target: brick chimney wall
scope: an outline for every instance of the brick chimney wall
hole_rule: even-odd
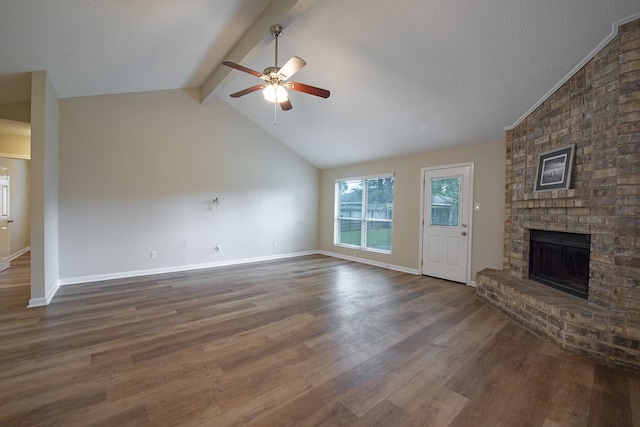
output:
[[[590,61],[514,129],[507,132],[507,170],[504,254],[503,268],[517,278],[528,278],[529,231],[535,229],[591,234],[591,249],[589,291],[589,304],[633,315],[640,314],[640,19],[620,26],[618,35]],[[539,154],[569,144],[575,144],[575,158],[570,189],[535,193],[534,186]]]
[[[619,27],[617,36],[581,69],[506,136],[506,198],[503,270],[485,269],[476,274],[478,298],[504,311],[507,315],[568,352],[606,364],[640,371],[640,19]],[[589,294],[588,301],[529,280],[529,236],[532,229],[591,234]],[[575,156],[571,184],[568,189],[534,193],[539,154],[570,144],[575,144]]]

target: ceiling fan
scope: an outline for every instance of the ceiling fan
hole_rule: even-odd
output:
[[[262,89],[264,98],[269,101],[275,103],[280,104],[282,110],[292,110],[292,105],[288,97],[287,89],[305,93],[325,98],[330,96],[329,90],[287,80],[303,67],[307,64],[303,59],[296,56],[291,57],[282,67],[278,67],[278,40],[283,34],[284,28],[278,24],[270,26],[270,32],[275,38],[275,65],[271,67],[267,67],[262,73],[229,61],[221,62],[224,65],[255,76],[264,80],[264,82],[234,93],[229,96],[237,98]]]

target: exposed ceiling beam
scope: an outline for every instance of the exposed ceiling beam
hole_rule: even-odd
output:
[[[306,11],[315,0],[273,0],[265,9],[261,15],[257,18],[245,34],[225,56],[225,60],[229,60],[237,63],[246,62],[250,57],[263,49],[273,40],[273,36],[269,33],[270,26],[274,24],[280,24],[285,28]],[[205,82],[200,89],[200,102],[203,104],[209,101],[231,78],[231,68],[219,64]]]

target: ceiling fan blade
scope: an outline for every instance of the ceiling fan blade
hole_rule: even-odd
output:
[[[292,56],[284,65],[279,71],[280,74],[284,75],[286,79],[290,78],[294,74],[307,64],[303,59],[296,56]]]
[[[280,103],[280,105],[283,111],[291,110],[292,109],[292,105],[289,99],[286,100]]]
[[[236,98],[240,97],[247,94],[251,93],[264,88],[268,85],[264,84],[258,84],[253,86],[237,92],[230,95],[231,97]]]
[[[236,69],[255,76],[260,78],[263,77],[263,73],[259,72],[243,66],[229,61],[223,61],[222,64],[229,67]]]
[[[286,87],[296,91],[305,93],[317,96],[324,98],[328,98],[330,95],[330,91],[328,90],[312,86],[296,82],[290,81],[286,83]]]

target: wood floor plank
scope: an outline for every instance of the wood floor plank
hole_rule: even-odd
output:
[[[155,426],[173,426],[177,424],[190,422],[202,418],[209,419],[214,417],[222,412],[214,397],[213,389],[183,389],[178,391],[172,390],[172,394],[163,396],[155,400],[149,402],[145,405],[148,419],[151,424]]]
[[[300,371],[287,368],[308,357],[311,353],[305,346],[299,346],[279,353],[277,357],[257,362],[252,366],[243,366],[234,371],[226,373],[215,380],[215,397],[221,408],[225,410],[241,405],[261,394],[299,375]]]
[[[629,376],[629,394],[631,406],[631,411],[632,425],[636,426],[640,426],[640,377],[636,376]]]
[[[332,399],[322,399],[314,390],[310,390],[291,402],[266,416],[254,420],[250,425],[253,426],[262,426],[295,427],[329,425],[349,425],[358,420],[358,417],[352,412],[342,403]]]
[[[551,402],[545,421],[547,425],[556,425],[580,427],[588,424],[588,419],[589,409],[594,378],[594,365],[578,358],[570,357],[564,367],[559,377],[558,384]]]
[[[535,351],[541,346],[541,342],[532,339],[533,335],[523,330],[520,326],[508,324],[479,352],[479,358],[470,360],[444,385],[470,400],[449,425],[454,426],[485,425],[497,425],[503,414],[509,407],[517,389],[522,383],[532,361],[540,354]],[[527,422],[524,418],[517,423]]]
[[[396,406],[392,403],[386,400],[384,400],[378,404],[359,419],[355,423],[351,424],[354,427],[370,427],[377,426],[381,427],[388,426],[399,426],[410,416],[406,412]]]
[[[494,370],[492,370],[490,375],[485,379],[486,383],[473,395],[456,416],[448,425],[457,427],[493,425],[497,425],[500,418],[507,407],[513,394],[521,382],[521,379],[517,376],[524,371],[520,370],[514,371],[504,366],[499,366]]]
[[[567,361],[536,352],[529,360],[528,367],[518,388],[511,397],[509,405],[500,419],[500,424],[506,426],[517,424],[524,426],[539,426],[543,424],[562,370]]]
[[[421,406],[415,410],[412,414],[400,427],[426,427],[431,426],[435,427],[442,426],[448,426],[467,403],[468,399],[456,393],[444,386],[442,386],[434,390],[433,396]]]
[[[219,415],[206,420],[202,420],[201,423],[195,423],[192,425],[230,427],[234,426],[241,427],[247,426],[251,423],[259,425],[266,425],[263,420],[269,420],[268,415],[302,395],[311,388],[309,384],[300,377],[295,377],[290,380],[283,383],[263,393],[248,401],[243,405],[226,410]]]
[[[365,362],[370,360],[385,349],[399,342],[403,337],[401,336],[388,334],[361,348],[357,352],[349,348],[336,359],[320,365],[302,374],[307,381],[315,387],[318,387],[346,373]]]
[[[365,383],[355,388],[340,400],[357,416],[362,416],[382,401],[387,400],[388,397],[401,388],[417,374],[418,369],[413,366],[405,360],[387,369],[377,372],[376,376]]]
[[[565,354],[506,318],[502,313],[478,301],[472,287],[319,255],[242,265],[61,287],[50,306],[28,309],[30,260],[28,253],[14,261],[10,269],[0,273],[0,425],[55,426],[299,426],[534,425],[547,426],[594,425],[640,425],[640,374],[596,365]]]
[[[501,362],[509,362],[513,360],[512,364],[520,364],[525,359],[527,352],[532,350],[533,344],[530,344],[530,340],[520,340],[525,332],[523,328],[517,325],[510,323],[503,328],[494,336],[478,351],[474,355],[473,359],[468,362],[449,379],[446,384],[450,389],[468,398],[472,398],[477,393],[484,388],[493,371],[499,367]],[[502,357],[506,354],[513,355],[514,359]],[[522,343],[523,348],[519,348],[519,343]]]
[[[67,425],[67,418],[75,411],[81,410],[92,405],[98,404],[106,400],[106,387],[102,386],[83,389],[79,388],[75,393],[70,393],[63,397],[51,395],[46,397],[39,395],[37,402],[38,406],[34,409],[34,402],[22,400],[21,404],[14,404],[9,407],[3,404],[3,412],[0,416],[0,425],[30,425],[49,424],[54,419],[56,425]]]
[[[147,416],[147,411],[144,405],[133,402],[122,401],[116,402],[106,400],[83,409],[64,414],[63,419],[57,420],[53,420],[49,419],[45,425],[52,425],[105,427],[116,426],[151,426]]]
[[[631,410],[631,404],[629,390],[628,376],[624,373],[612,368],[603,366],[596,366],[595,371],[593,389],[591,396],[589,419],[588,426],[605,425],[610,425],[621,426],[632,425]]]

